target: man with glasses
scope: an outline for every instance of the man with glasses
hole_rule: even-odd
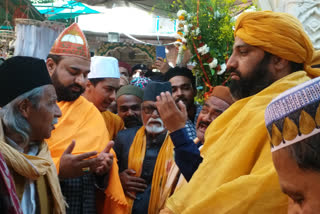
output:
[[[175,67],[169,69],[165,76],[165,80],[170,82],[172,86],[172,95],[177,105],[180,100],[186,105],[188,115],[188,119],[185,126],[189,139],[193,140],[197,137],[196,130],[196,124],[198,116],[201,110],[201,106],[194,103],[194,98],[197,92],[195,85],[195,77],[192,72],[192,71],[187,68],[183,67]]]
[[[123,189],[127,197],[131,213],[156,213],[160,210],[161,200],[164,199],[160,195],[163,191],[169,171],[174,162],[173,157],[173,144],[163,123],[156,106],[156,98],[162,92],[171,91],[171,84],[168,82],[151,82],[146,87],[144,91],[143,100],[141,107],[141,113],[143,125],[141,128],[137,127],[120,131],[115,140],[115,144],[114,148],[118,159],[120,178]]]

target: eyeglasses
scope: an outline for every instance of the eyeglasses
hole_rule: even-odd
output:
[[[151,105],[145,105],[147,106],[142,106],[142,110],[143,110],[145,114],[152,114],[155,110],[159,116],[159,113],[156,107]]]

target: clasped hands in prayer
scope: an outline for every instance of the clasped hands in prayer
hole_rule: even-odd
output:
[[[61,157],[59,167],[59,178],[73,178],[81,176],[87,173],[82,169],[88,169],[88,172],[94,173],[98,175],[104,175],[109,172],[113,162],[113,155],[110,151],[114,144],[113,140],[109,142],[103,151],[98,154],[96,151],[93,151],[77,155],[73,155],[72,152],[76,143],[74,139],[71,144],[66,149]]]

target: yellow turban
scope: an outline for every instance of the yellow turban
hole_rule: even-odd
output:
[[[237,36],[248,44],[262,48],[263,50],[272,54],[296,63],[303,63],[305,71],[306,71],[310,77],[320,76],[320,69],[311,68],[311,65],[320,64],[320,52],[314,50],[313,45],[304,30],[302,25],[298,19],[291,15],[285,13],[266,11],[260,11],[258,12],[246,12],[241,14],[237,19],[234,34],[235,38]]]

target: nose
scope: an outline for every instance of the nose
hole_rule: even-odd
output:
[[[154,109],[152,113],[151,112],[151,117],[155,119],[159,117],[160,117],[159,113],[157,109]]]
[[[227,65],[227,69],[229,70],[231,68],[236,68],[237,67],[237,63],[236,58],[233,52],[232,54],[228,60]]]
[[[109,96],[110,100],[114,101],[116,97],[116,91],[114,89],[113,91],[110,97]]]
[[[182,94],[182,92],[180,88],[177,88],[176,93],[175,91],[176,96],[181,96]]]
[[[87,79],[88,78],[83,75],[85,74],[80,74],[76,76],[75,83],[76,83],[82,86],[85,86]]]
[[[131,108],[130,107],[126,113],[127,116],[131,116],[134,115],[134,114]]]
[[[54,112],[55,110],[54,116],[57,117],[57,118],[62,116],[62,113],[58,105],[56,104],[55,103],[55,107]]]

